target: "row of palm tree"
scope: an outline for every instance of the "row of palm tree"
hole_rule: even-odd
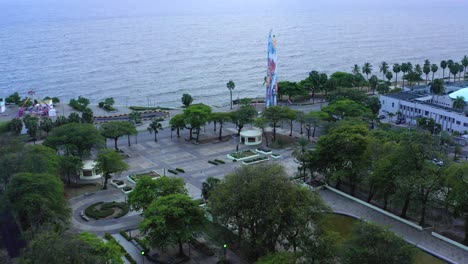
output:
[[[431,82],[430,87],[430,89],[431,93],[437,95],[437,96],[441,95],[445,93],[445,88],[444,81],[441,79],[435,79]],[[467,104],[464,97],[462,96],[458,96],[453,100],[453,104],[452,106],[453,108],[458,110],[463,111]]]
[[[439,69],[439,65],[442,70],[442,80],[445,80],[445,71],[448,67],[449,73],[448,78],[449,82],[453,74],[453,82],[456,82],[457,76],[459,81],[466,78],[466,70],[468,66],[468,57],[466,54],[460,62],[455,62],[452,60],[443,60],[438,64],[431,64],[430,60],[425,60],[424,65],[416,64],[413,68],[413,64],[409,62],[399,64],[395,63],[392,68],[393,73],[395,73],[395,86],[397,86],[399,73],[403,73],[403,88],[405,84],[405,80],[412,82],[417,82],[418,84],[422,81],[421,76],[425,73],[425,81],[427,85],[429,82],[429,76],[432,72],[431,82],[433,82],[435,78],[435,73],[437,73]],[[359,74],[361,70],[366,76],[367,80],[369,80],[369,76],[373,71],[373,67],[371,63],[367,62],[361,68],[357,65],[352,66],[352,71],[354,75]],[[382,74],[382,80],[387,79],[390,81],[394,76],[390,70],[390,65],[384,61],[379,64],[379,70]]]

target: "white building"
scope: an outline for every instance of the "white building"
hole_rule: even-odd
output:
[[[417,124],[417,119],[422,117],[434,119],[436,123],[441,124],[442,130],[452,132],[457,131],[463,134],[468,132],[468,118],[464,111],[468,110],[468,106],[462,111],[452,108],[453,99],[448,95],[433,95],[424,93],[404,92],[393,94],[380,95],[379,98],[382,106],[381,110],[381,114],[387,115],[392,112],[396,118],[398,112],[400,112],[402,116],[400,117],[408,123],[415,125]]]
[[[93,180],[98,179],[102,177],[102,174],[98,173],[95,168],[96,166],[96,162],[91,160],[85,160],[87,161],[83,161],[83,167],[80,171],[80,179],[85,180]]]

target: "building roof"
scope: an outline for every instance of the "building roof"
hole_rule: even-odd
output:
[[[261,136],[262,132],[259,130],[244,130],[246,131],[241,131],[240,135],[244,137],[256,137]]]
[[[385,96],[401,100],[410,101],[414,100],[417,98],[422,97],[425,95],[411,93],[409,92],[399,92],[401,93],[390,94],[386,94]]]
[[[449,94],[449,97],[453,99],[455,99],[459,96],[465,97],[464,98],[467,103],[468,101],[468,87],[466,88],[464,88]]]
[[[90,170],[94,169],[97,163],[95,161],[91,160],[85,160],[87,161],[83,161],[83,169],[86,170]]]

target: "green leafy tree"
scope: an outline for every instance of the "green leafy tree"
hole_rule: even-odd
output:
[[[97,259],[97,263],[124,263],[123,258],[124,254],[119,244],[115,240],[107,242],[103,242],[103,240],[94,234],[88,232],[84,232],[79,234],[78,239],[89,245],[90,249],[92,250],[88,253]]]
[[[426,211],[430,197],[436,193],[442,190],[445,179],[445,172],[436,165],[428,162],[421,173],[418,176],[417,181],[415,181],[415,188],[417,193],[416,195],[418,199],[421,204],[421,217],[418,225],[425,226],[425,221]]]
[[[352,100],[346,99],[343,100],[335,101],[322,109],[322,111],[328,114],[330,119],[335,121],[343,119],[347,117],[355,117],[359,118],[371,115],[370,114],[370,111],[363,105]]]
[[[85,123],[94,124],[94,116],[93,111],[89,108],[85,108],[82,113],[81,120],[82,123]]]
[[[184,110],[185,124],[189,127],[185,127],[190,130],[190,139],[193,139],[193,129],[195,129],[197,135],[196,140],[198,143],[200,132],[201,127],[205,125],[208,121],[211,114],[211,107],[208,106],[203,104],[196,104],[191,106]]]
[[[204,213],[195,201],[185,194],[172,194],[158,198],[153,201],[144,213],[144,219],[140,226],[140,230],[145,234],[146,238],[150,245],[164,249],[171,245],[179,245],[179,254],[183,256],[183,243],[187,242],[193,239],[194,233],[200,229],[204,220]]]
[[[34,232],[38,230],[42,225],[49,224],[59,229],[67,226],[69,221],[70,213],[67,202],[64,197],[64,192],[63,185],[58,176],[47,174],[25,173],[18,173],[13,176],[9,184],[7,185],[5,197],[8,204],[12,210],[14,216],[23,232],[27,230]]]
[[[131,146],[130,136],[133,135],[135,135],[137,138],[138,132],[134,123],[128,121],[127,123],[126,121],[124,125],[123,125],[125,129],[125,135],[127,135],[128,146]]]
[[[355,75],[349,73],[343,72],[335,72],[330,76],[330,80],[332,77],[335,81],[336,80],[338,88],[339,87],[354,87]]]
[[[396,77],[395,84],[395,88],[399,87],[398,86],[398,75],[401,71],[401,67],[400,64],[397,63],[393,65],[393,72],[395,73]]]
[[[461,111],[466,107],[467,103],[465,102],[465,98],[462,96],[457,96],[455,100],[454,98],[453,104],[453,108],[456,109],[461,110]]]
[[[24,119],[24,123],[27,130],[28,135],[33,139],[34,145],[36,141],[39,133],[39,118],[35,117],[27,116]]]
[[[328,208],[317,194],[290,181],[283,167],[278,164],[264,164],[240,167],[235,172],[228,174],[220,184],[210,193],[209,205],[215,218],[225,226],[229,226],[238,230],[238,239],[248,243],[253,258],[255,259],[268,253],[275,253],[278,243],[284,246],[289,245],[294,250],[300,243],[299,237],[310,231],[310,227],[315,226],[318,220]]]
[[[401,238],[397,236],[392,232],[375,224],[367,223],[360,223],[355,229],[352,234],[352,237],[345,243],[343,255],[343,262],[351,264],[396,263],[409,264],[413,262],[415,251],[414,247],[409,244]]]
[[[8,103],[13,103],[17,105],[20,105],[21,101],[21,98],[18,92],[16,92],[12,94],[5,99],[5,102]]]
[[[60,163],[60,156],[58,156],[55,150],[41,145],[36,145],[32,146],[27,146],[22,150],[21,155],[22,158],[21,163],[19,166],[19,172],[41,173],[45,173],[53,175],[58,175]]]
[[[202,184],[202,189],[201,193],[202,197],[205,201],[208,201],[210,195],[214,188],[221,182],[219,179],[212,177],[208,177]]]
[[[388,71],[387,72],[385,75],[385,76],[387,79],[389,84],[390,84],[393,77],[393,76],[392,72]]]
[[[266,118],[262,117],[258,117],[254,119],[253,124],[256,127],[261,129],[263,138],[265,139],[266,146],[268,147],[269,145],[268,137],[266,135],[265,130],[268,126],[268,121]],[[302,128],[301,129],[302,131]]]
[[[283,95],[287,95],[289,100],[291,100],[293,96],[303,96],[307,95],[307,91],[301,86],[296,83],[297,82],[281,81],[283,82],[278,82],[278,94],[281,100]]]
[[[105,179],[103,189],[107,189],[107,184],[108,180],[112,177],[111,174],[117,173],[121,173],[129,168],[128,164],[123,161],[121,155],[117,152],[113,150],[106,150],[99,152],[96,162],[96,169],[103,173]]]
[[[252,123],[257,114],[256,108],[251,105],[242,105],[237,111],[231,112],[231,120],[236,126],[238,131],[237,135],[239,136],[241,131],[246,124]]]
[[[71,185],[71,176],[76,176],[77,172],[82,168],[83,168],[83,163],[79,157],[73,156],[62,156],[60,160],[60,171],[62,175],[63,177],[64,175],[66,182],[67,180],[68,185]]]
[[[68,121],[66,117],[64,116],[58,116],[55,121],[55,126],[58,127],[68,123]]]
[[[368,81],[369,79],[369,74],[373,73],[372,72],[372,65],[368,62],[367,62],[363,65],[362,69],[362,73],[366,74],[366,77]]]
[[[465,224],[465,236],[463,242],[466,245],[468,245],[468,189],[468,163],[452,163],[449,167],[446,172],[450,180],[449,181],[452,191],[449,196],[449,200],[454,204],[457,215],[463,216]]]
[[[78,113],[74,112],[73,112],[69,114],[67,122],[70,123],[81,123],[81,118]]]
[[[445,85],[443,80],[441,79],[436,79],[431,83],[430,84],[430,89],[431,93],[432,93],[438,96],[441,95],[443,95],[445,92]]]
[[[150,176],[145,176],[140,178],[137,182],[134,190],[129,195],[129,204],[133,210],[141,210],[145,211],[153,201],[155,201],[157,198],[173,194],[187,194],[184,181],[180,178],[175,178],[164,176],[154,180]]]
[[[235,87],[235,83],[231,80],[229,80],[229,81],[226,85],[226,86],[230,93],[230,108],[232,111],[232,104],[233,106],[232,101],[233,103],[232,96],[232,91],[233,91]]]
[[[366,162],[364,155],[369,141],[368,136],[368,129],[364,124],[352,121],[348,122],[340,123],[335,127],[331,128],[327,135],[320,137],[317,146],[318,159],[314,161],[319,171],[325,173],[326,177],[335,181],[338,188],[345,178],[351,187],[351,195],[354,195],[357,184],[361,182],[361,172],[364,170]]]
[[[289,137],[290,136],[292,136],[293,128],[293,123],[296,119],[298,114],[298,111],[289,108],[285,108],[284,117],[285,120],[289,121],[290,131]]]
[[[74,109],[78,111],[82,111],[87,108],[87,107],[90,103],[89,99],[85,98],[86,97],[79,96],[78,99],[74,99],[74,98],[69,101],[69,105]]]
[[[273,141],[276,141],[276,128],[280,121],[286,119],[287,108],[279,106],[273,106],[266,108],[262,113],[265,118],[272,123],[273,129]]]
[[[13,118],[10,123],[10,130],[16,135],[20,135],[21,132],[23,127],[23,123],[21,119],[19,118]]]
[[[118,139],[123,136],[128,134],[130,127],[131,122],[125,121],[111,121],[101,125],[100,130],[101,133],[103,137],[107,138],[112,139],[114,140],[114,144],[115,150],[119,151],[118,146]]]
[[[193,101],[193,99],[191,95],[186,93],[185,92],[182,96],[181,100],[183,105],[188,108]]]
[[[315,137],[316,132],[318,127],[324,123],[323,121],[328,118],[328,114],[325,112],[319,111],[321,112],[310,112],[304,116],[304,122],[303,127],[306,129],[308,141],[310,141],[310,137]]]
[[[176,129],[177,137],[180,137],[180,130],[185,128],[186,127],[185,120],[186,119],[184,115],[182,114],[178,114],[174,116],[173,116],[171,120],[169,122],[171,126],[171,128]]]
[[[402,80],[403,78],[403,89],[404,87],[404,82],[406,74],[412,71],[413,66],[411,66],[413,65],[409,62],[405,63],[402,63],[401,68],[401,70],[403,73],[404,74]]]
[[[222,112],[216,112],[211,114],[210,119],[212,121],[219,124],[219,134],[218,139],[221,140],[222,140],[222,133],[224,124],[231,119],[231,115],[230,113]],[[215,130],[216,132],[216,129]]]
[[[334,78],[332,77],[328,79],[324,87],[325,95],[325,97],[328,97],[328,93],[336,90],[338,86],[338,81]]]
[[[376,88],[379,94],[385,94],[389,93],[390,89],[390,88],[387,82],[382,82],[378,84]]]
[[[40,122],[40,129],[46,132],[47,137],[49,133],[53,128],[53,124],[52,120],[48,117],[43,117]]]
[[[77,156],[82,158],[88,155],[90,151],[94,148],[98,148],[103,147],[104,139],[97,129],[91,124],[70,123],[72,124],[66,124],[56,128],[52,131],[48,138],[44,141],[44,145],[52,148],[58,151],[63,151],[66,155],[70,155]]]
[[[124,253],[116,242],[113,241],[105,242],[95,235],[87,232],[82,233],[79,235],[74,235],[67,233],[58,233],[54,231],[49,231],[47,229],[34,236],[22,253],[18,261],[19,264],[42,263],[51,263],[72,264],[85,263],[106,264],[110,263],[117,264],[124,263],[122,259]]]
[[[292,156],[298,160],[301,164],[300,168],[301,176],[303,177],[303,181],[306,182],[306,162],[308,161],[309,153],[309,144],[310,144],[309,140],[308,140],[304,138],[300,138],[297,143],[292,153]]]

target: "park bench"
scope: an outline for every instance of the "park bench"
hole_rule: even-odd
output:
[[[84,220],[87,221],[91,220],[85,215],[84,211],[81,211],[80,213],[80,217]]]

